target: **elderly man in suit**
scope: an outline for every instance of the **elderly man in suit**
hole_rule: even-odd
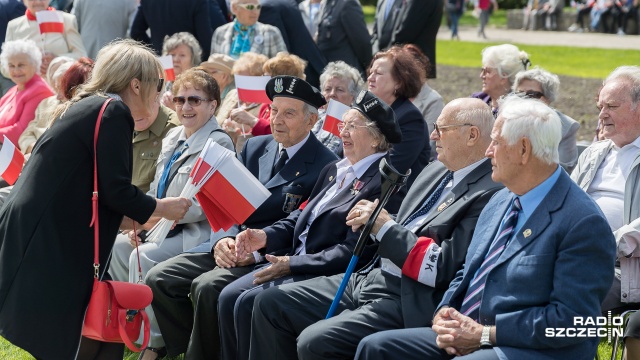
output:
[[[372,39],[372,50],[374,54],[397,44],[416,44],[431,61],[431,70],[428,74],[428,78],[436,78],[436,36],[441,23],[443,12],[443,0],[379,0],[377,4],[375,21],[373,26]]]
[[[212,240],[192,250],[160,264],[152,269],[146,277],[146,283],[153,289],[154,298],[152,305],[166,345],[166,349],[157,349],[160,354],[167,352],[173,356],[186,352],[186,357],[196,359],[217,359],[219,354],[218,318],[215,306],[221,289],[234,280],[252,271],[254,267],[250,265],[261,259],[258,255],[240,259],[227,255],[235,251],[235,233],[248,228],[263,228],[287,216],[309,197],[323,167],[336,159],[335,155],[320,143],[310,131],[317,115],[300,111],[289,123],[288,132],[274,131],[275,137],[271,135],[251,138],[245,144],[239,159],[255,177],[270,191],[271,195],[247,220],[221,238],[221,234],[212,234]],[[320,93],[302,80],[297,80],[301,83],[295,95],[300,107],[308,106],[316,109],[326,103]],[[281,162],[280,151],[289,159]]]
[[[555,112],[540,101],[511,97],[502,104],[492,132],[492,141],[487,151],[493,166],[492,178],[504,184],[506,188],[496,193],[482,211],[462,269],[458,272],[445,294],[434,317],[432,328],[421,328],[385,331],[369,336],[360,342],[355,359],[449,359],[455,355],[469,360],[503,359],[594,359],[599,341],[598,337],[550,337],[557,329],[576,328],[575,319],[594,321],[600,314],[600,304],[612,282],[615,253],[614,238],[602,213],[594,202],[575,184],[558,164],[558,146],[561,136],[561,123]]]
[[[443,110],[430,137],[436,142],[439,161],[431,164],[421,172],[401,205],[396,222],[384,210],[377,219],[372,232],[379,243],[378,254],[382,257],[380,266],[367,273],[353,274],[335,317],[323,320],[344,274],[317,278],[296,284],[284,285],[266,291],[258,297],[254,306],[250,358],[295,359],[353,358],[358,342],[367,335],[383,330],[430,325],[430,317],[457,270],[461,268],[479,214],[494,193],[503,186],[491,181],[491,163],[483,154],[491,141],[490,134],[494,121],[490,109],[479,99],[466,98],[451,101]],[[366,223],[375,204],[362,200],[349,212],[347,224],[357,228]]]

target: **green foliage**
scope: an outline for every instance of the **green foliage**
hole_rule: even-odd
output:
[[[640,63],[640,53],[636,50],[626,50],[604,49],[557,46],[547,46],[514,44],[530,54],[530,59],[533,65],[537,65],[555,74],[589,78],[604,78],[615,68],[622,65]],[[459,41],[437,40],[437,60],[439,64],[463,67],[481,67],[481,52],[483,48],[500,43],[483,43]]]

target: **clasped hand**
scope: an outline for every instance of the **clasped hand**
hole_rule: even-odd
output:
[[[437,334],[436,342],[438,346],[446,351],[449,355],[461,356],[471,353],[479,349],[483,326],[472,319],[464,315],[453,308],[446,307],[439,310],[433,320],[432,330]]]

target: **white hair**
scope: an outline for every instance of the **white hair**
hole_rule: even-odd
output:
[[[526,70],[531,64],[528,53],[519,50],[519,48],[511,44],[503,44],[484,48],[482,51],[482,61],[483,65],[496,68],[500,77],[504,78],[508,78],[510,84],[513,84],[515,76],[518,72]]]
[[[553,103],[557,98],[560,85],[560,81],[558,76],[536,66],[535,68],[525,71],[517,73],[513,86],[514,93],[522,81],[529,80],[537,82],[541,85],[542,92],[549,101],[549,103]]]
[[[490,107],[483,103],[484,106],[478,106],[476,103],[475,106],[460,106],[458,110],[453,113],[453,121],[457,124],[471,124],[479,128],[481,136],[488,138],[494,125],[495,120]]]
[[[359,93],[364,87],[364,82],[358,70],[342,61],[329,62],[320,76],[321,89],[324,89],[325,82],[334,77],[341,79],[348,80],[348,91],[355,100]]]
[[[9,60],[12,56],[23,54],[27,55],[31,63],[35,66],[37,71],[38,71],[42,63],[42,53],[33,40],[15,40],[13,41],[5,41],[2,46],[2,51],[0,54],[0,62],[2,67],[5,72],[9,72],[8,66]]]
[[[630,90],[630,94],[635,108],[640,100],[640,66],[620,66],[613,71],[603,82],[603,86],[612,81],[617,80],[625,80],[631,83]]]
[[[523,99],[515,95],[509,95],[500,103],[498,116],[503,118],[503,123],[501,135],[509,145],[513,145],[520,139],[524,137],[528,138],[531,142],[533,155],[540,160],[550,164],[559,162],[559,155],[558,148],[561,138],[561,122],[559,117],[555,111],[539,100],[529,99]]]

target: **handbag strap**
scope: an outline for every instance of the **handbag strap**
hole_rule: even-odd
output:
[[[92,219],[90,225],[94,227],[94,278],[99,280],[99,230],[98,207],[98,183],[97,160],[97,145],[99,130],[104,111],[112,98],[107,98],[103,104],[98,115],[94,131],[93,152],[94,161],[93,162],[93,183],[92,206]]]
[[[94,161],[93,162],[93,174],[94,172],[93,181],[92,210],[92,219],[90,225],[94,227],[94,278],[99,280],[99,270],[100,266],[99,261],[99,230],[98,207],[98,183],[97,160],[97,144],[100,125],[105,110],[108,104],[114,99],[108,97],[103,104],[98,115],[94,131],[93,152]],[[137,241],[136,244],[136,249],[138,262],[139,280],[142,284],[142,272]],[[135,221],[132,229],[136,232]]]

